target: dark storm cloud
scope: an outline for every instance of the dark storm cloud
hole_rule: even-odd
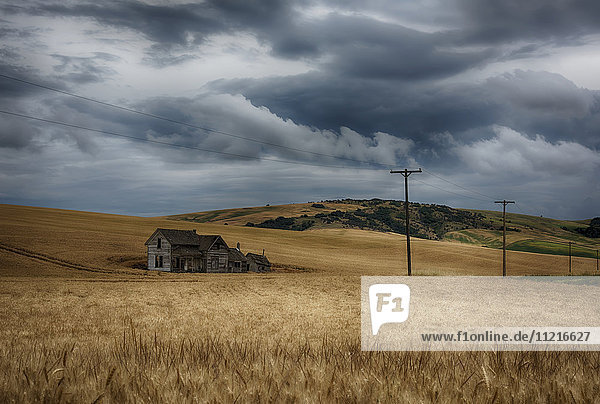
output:
[[[32,149],[38,149],[31,143],[40,132],[39,128],[31,125],[21,119],[1,114],[0,117],[0,148],[21,149],[29,146]]]
[[[492,50],[475,51],[457,50],[445,46],[439,34],[426,33],[389,23],[385,23],[369,18],[357,16],[345,16],[333,14],[322,19],[307,21],[288,28],[272,36],[273,52],[277,56],[290,58],[309,57],[316,58],[325,55],[332,60],[323,63],[322,68],[340,75],[384,79],[401,79],[410,80],[427,78],[446,77],[473,67],[493,57],[497,53]]]
[[[506,74],[488,79],[487,83],[490,90],[498,96],[510,102],[516,109],[521,108],[533,114],[550,115],[560,119],[581,118],[589,115],[595,102],[594,92],[577,87],[574,83],[557,74],[545,72],[518,71],[513,74]]]
[[[509,59],[536,55],[540,50],[541,43],[534,42],[517,49],[502,51],[491,46],[519,41],[551,41],[562,44],[573,44],[585,34],[600,32],[600,4],[592,0],[536,0],[524,2],[515,0],[485,2],[466,0],[429,4],[429,13],[423,13],[423,4],[376,2],[364,4],[360,2],[338,2],[335,11],[322,18],[307,18],[298,11],[303,7],[322,4],[315,1],[254,1],[214,0],[196,4],[152,5],[132,1],[93,3],[89,2],[55,3],[42,2],[30,7],[2,7],[6,13],[28,13],[36,15],[89,18],[101,25],[132,30],[140,33],[154,43],[147,51],[147,60],[152,60],[157,67],[181,63],[194,58],[192,49],[214,34],[242,32],[250,33],[271,46],[273,55],[285,58],[318,58],[325,55],[333,60],[330,69],[345,72],[361,77],[400,78],[410,79],[447,76],[498,58]],[[409,18],[434,24],[446,23],[432,34],[409,29],[397,24],[378,21],[360,14],[368,11],[385,12],[392,16]],[[489,48],[476,51],[457,48],[475,44],[488,44]],[[343,15],[338,12],[351,10],[355,15]]]
[[[194,57],[189,53],[173,57],[173,63],[169,63],[174,51],[179,52],[192,49],[205,41],[207,37],[214,34],[238,32],[274,32],[273,25],[283,28],[289,26],[293,12],[290,4],[279,1],[230,1],[216,0],[196,4],[152,5],[134,1],[107,1],[100,4],[90,2],[56,3],[43,2],[28,8],[3,7],[5,12],[52,16],[86,18],[91,19],[101,25],[138,32],[154,43],[147,51],[147,59],[157,67],[180,63]],[[260,34],[263,39],[270,35]]]
[[[0,60],[0,73],[15,78],[33,81],[40,84],[61,89],[66,89],[64,83],[40,74],[39,70],[35,68],[21,65],[14,63],[7,63]],[[26,100],[31,97],[45,92],[45,90],[31,86],[12,80],[0,77],[0,103],[3,105],[12,105],[22,100]]]
[[[414,137],[428,133],[465,130],[483,121],[493,122],[498,115],[488,96],[482,88],[475,86],[458,86],[447,88],[431,85],[400,82],[389,82],[374,80],[354,80],[317,73],[311,73],[292,77],[251,80],[216,81],[209,86],[217,90],[243,94],[256,105],[265,106],[278,116],[292,119],[296,122],[334,130],[343,124],[363,133],[372,133],[379,130],[385,132]],[[470,96],[463,96],[466,90]]]
[[[274,56],[291,59],[328,57],[321,68],[358,77],[369,77],[403,79],[407,80],[428,78],[445,77],[479,65],[496,56],[497,52],[492,49],[473,51],[451,49],[454,45],[443,35],[426,33],[362,16],[350,16],[333,13],[323,18],[309,19],[299,14],[298,9],[303,2],[260,1],[244,2],[215,0],[207,3],[164,6],[156,6],[133,2],[110,2],[100,5],[91,3],[55,4],[44,3],[30,9],[29,13],[89,18],[103,25],[129,29],[140,33],[154,43],[146,51],[146,61],[160,67],[182,63],[194,58],[193,49],[204,42],[211,35],[223,33],[246,32],[254,34],[258,40],[270,45]]]
[[[560,55],[561,47],[592,43],[588,35],[600,32],[597,3],[583,0],[481,1],[469,0],[385,1],[260,1],[215,0],[188,4],[152,5],[136,1],[53,1],[25,2],[23,7],[0,5],[5,17],[0,23],[1,50],[0,73],[116,103],[172,119],[285,146],[359,160],[411,166],[418,163],[439,173],[454,169],[456,182],[486,193],[521,191],[520,201],[534,200],[545,193],[544,206],[555,206],[562,193],[588,202],[554,210],[563,216],[595,211],[593,204],[599,194],[600,92],[580,88],[559,74],[529,71],[531,60]],[[135,188],[151,194],[158,187],[166,190],[158,213],[202,209],[177,205],[184,194],[192,207],[197,192],[189,192],[191,180],[207,195],[204,208],[220,208],[224,199],[233,206],[261,203],[261,198],[275,197],[280,202],[340,196],[380,196],[389,186],[378,173],[361,173],[359,182],[353,174],[301,166],[279,171],[280,164],[144,143],[3,116],[0,120],[0,152],[14,176],[0,178],[4,189],[15,189],[21,172],[31,176],[14,202],[54,200],[80,194],[80,201],[69,207],[114,211],[110,199],[116,194],[129,213],[157,210],[140,204]],[[361,165],[234,138],[92,104],[0,78],[0,108],[132,136],[246,156],[352,166]],[[430,202],[445,202],[438,190],[415,187]],[[507,61],[524,69],[487,77],[485,71],[500,71]],[[132,80],[135,68],[141,52],[144,73]],[[215,81],[193,92],[213,77],[241,77]],[[268,62],[270,78],[246,79],[260,76]],[[578,80],[578,72],[564,67],[565,74]],[[574,169],[573,161],[586,165],[587,169]],[[41,163],[30,173],[32,158]],[[169,88],[171,81],[186,97]],[[185,64],[182,69],[155,70]],[[285,75],[311,68],[310,73]],[[89,92],[105,83],[99,94]],[[99,48],[111,53],[90,53]],[[113,80],[115,74],[130,81]],[[556,181],[568,185],[557,190]],[[423,174],[424,182],[436,180]],[[545,171],[553,176],[540,178]]]
[[[465,28],[461,29],[466,41],[481,43],[497,43],[520,40],[551,40],[560,43],[567,43],[587,34],[600,32],[600,2],[593,0],[495,0],[491,1],[467,0],[459,0],[459,6],[464,15]]]
[[[207,34],[220,31],[225,27],[218,20],[217,16],[213,10],[202,5],[189,4],[185,5],[159,6],[150,5],[139,2],[128,1],[122,2],[108,1],[101,4],[93,3],[80,3],[76,2],[71,4],[57,3],[52,4],[42,3],[27,10],[32,14],[90,18],[103,25],[107,25],[118,28],[126,28],[143,33],[150,40],[161,43],[184,44],[188,42],[187,32],[192,32],[200,35],[194,41],[202,41]]]
[[[600,143],[594,126],[600,117],[600,92],[581,89],[560,75],[543,72],[519,71],[492,78],[480,84],[475,83],[447,85],[424,83],[389,82],[374,80],[355,80],[318,73],[310,73],[293,77],[222,81],[212,83],[210,87],[218,91],[243,94],[256,105],[263,106],[285,119],[289,118],[298,123],[312,125],[322,128],[334,129],[344,125],[365,134],[381,131],[404,137],[408,137],[428,148],[429,135],[445,132],[462,135],[468,140],[473,136],[480,136],[472,130],[496,124],[507,126],[533,133],[542,132],[550,139],[574,139],[590,147],[598,147]]]

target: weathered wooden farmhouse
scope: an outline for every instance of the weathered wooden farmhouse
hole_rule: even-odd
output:
[[[259,272],[265,271],[264,261],[268,262],[264,256],[252,255],[265,258],[260,260],[261,264],[257,266],[255,258],[249,258],[240,251],[238,242],[237,248],[230,248],[220,235],[198,235],[195,230],[179,230],[158,228],[146,242],[148,259],[148,269],[175,272],[245,272],[249,270]],[[268,268],[270,272],[270,263]]]

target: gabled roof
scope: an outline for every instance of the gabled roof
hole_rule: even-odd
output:
[[[218,242],[223,244],[227,248],[229,248],[220,235],[200,235],[196,234],[195,230],[185,230],[169,229],[157,228],[155,231],[146,242],[146,246],[159,232],[173,247],[180,245],[181,246],[197,246],[197,250],[205,251],[209,250],[214,244]]]
[[[199,245],[201,250],[205,251],[210,249],[216,242],[220,240],[221,243],[225,245],[226,248],[229,248],[223,239],[218,235],[198,235]]]
[[[173,254],[192,256],[200,256],[202,255],[202,251],[196,246],[181,245],[177,245],[172,247],[172,250]]]
[[[185,230],[169,229],[157,228],[155,232],[150,237],[145,244],[149,243],[151,239],[153,239],[156,234],[159,233],[172,245],[198,245],[199,243],[198,236],[195,232],[195,230]]]
[[[243,253],[236,248],[229,248],[228,253],[229,251],[229,260],[232,261],[237,261],[246,262],[247,260]]]
[[[252,253],[247,253],[246,256],[249,260],[250,259],[254,260],[257,264],[262,265],[268,266],[271,264],[270,263],[266,256]]]

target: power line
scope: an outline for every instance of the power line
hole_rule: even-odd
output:
[[[271,161],[281,163],[320,167],[346,169],[351,168],[365,170],[373,170],[372,168],[358,167],[338,166],[304,162],[296,161],[275,159],[264,157],[251,156],[234,153],[212,150],[198,147],[142,138],[104,130],[90,128],[74,124],[51,120],[13,112],[0,110],[0,113],[33,120],[79,129],[102,134],[134,140],[180,148],[190,149],[234,157],[264,161]]]
[[[148,117],[188,127],[235,138],[256,143],[314,155],[367,164],[375,165],[386,168],[387,166],[377,163],[345,157],[316,152],[284,145],[276,143],[264,141],[236,134],[202,126],[196,125],[162,116],[149,113],[95,99],[70,92],[58,89],[41,84],[3,74],[0,74],[0,77],[40,88],[101,105]]]
[[[324,157],[381,167],[386,169],[389,167],[380,163],[339,156],[302,149],[271,142],[264,141],[236,134],[173,119],[102,101],[93,98],[62,90],[38,83],[0,73],[0,77],[65,95],[101,105],[179,125],[214,133],[256,143],[303,153]],[[283,162],[294,164],[309,165],[322,167],[339,168],[349,168],[347,167],[296,162],[289,160],[284,160],[264,158],[248,156],[199,148],[193,148],[196,150],[244,158]],[[146,139],[123,135],[82,127],[76,125],[71,127],[98,132],[114,136],[127,137],[131,139],[172,146],[175,147],[190,148],[189,146],[173,144],[168,142],[154,141]],[[490,199],[491,200],[495,198],[477,191],[462,186],[446,179],[426,169],[422,169],[427,173],[458,188]],[[424,182],[419,180],[414,180],[434,188],[463,197],[486,202],[490,201],[450,191]],[[35,119],[55,124],[69,126],[70,124],[22,115],[11,113],[7,111],[0,111],[2,112],[31,119]]]
[[[120,133],[98,129],[91,128],[59,121],[36,117],[29,115],[8,111],[0,110],[0,113],[47,123],[108,135],[155,144],[180,148],[194,150],[240,158],[257,160],[262,161],[269,161],[281,163],[309,166],[342,169],[346,169],[350,168],[362,170],[376,170],[372,168],[340,166],[287,160],[275,159],[264,157],[251,156],[234,153],[219,151],[192,146],[137,137]],[[420,183],[439,190],[459,196],[485,202],[490,201],[455,192],[433,185],[418,179],[413,180]]]
[[[475,194],[477,194],[486,198],[493,199],[498,199],[482,193],[462,186],[444,178],[443,177],[425,169],[422,170],[425,171],[425,172],[441,180],[453,185],[466,191],[471,192]]]
[[[416,179],[412,180],[433,188],[449,193],[462,197],[468,198],[480,201],[487,202],[491,202],[491,200],[486,200],[479,198],[467,195],[462,194],[455,192],[430,184],[423,181],[421,180]]]
[[[520,212],[524,214],[526,214],[524,210],[520,207],[518,203],[515,202],[515,205]]]

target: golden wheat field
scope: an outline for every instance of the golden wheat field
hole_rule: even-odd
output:
[[[360,352],[360,275],[400,275],[405,267],[403,236],[347,229],[335,229],[298,232],[172,221],[161,218],[144,218],[4,205],[0,207],[0,402],[434,402],[598,402],[600,395],[600,353],[591,352],[462,352],[446,353]],[[202,234],[221,234],[230,246],[239,241],[244,252],[259,252],[264,248],[276,271],[264,274],[167,274],[134,269],[145,260],[144,242],[156,227],[195,229]],[[413,264],[416,275],[492,275],[501,272],[501,251],[459,244],[415,239]],[[567,257],[510,252],[508,261],[510,274],[565,274]],[[594,260],[574,259],[574,274],[591,274],[596,269]]]

